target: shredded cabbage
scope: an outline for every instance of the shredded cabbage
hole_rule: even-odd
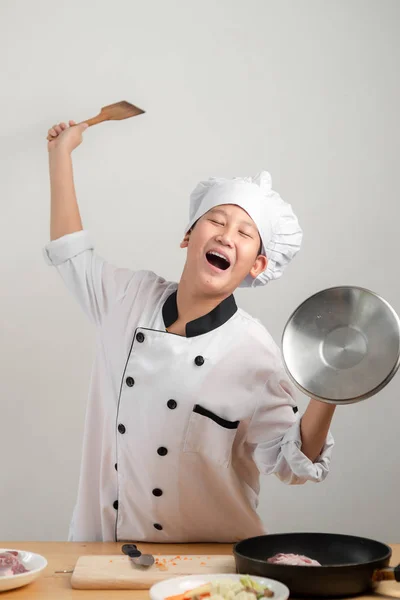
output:
[[[265,597],[264,596],[266,589],[271,593],[267,595],[273,596],[273,594],[268,586],[263,586],[256,582],[249,576],[244,576],[239,578],[241,580],[227,579],[216,580],[207,585],[207,591],[210,595],[207,600],[258,600]],[[198,593],[200,596],[206,586],[202,586],[202,589],[193,590],[189,593],[192,598],[197,596]]]

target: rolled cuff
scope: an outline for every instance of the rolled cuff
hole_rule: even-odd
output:
[[[85,251],[89,250],[93,250],[94,246],[90,238],[88,231],[82,230],[69,234],[67,234],[57,239],[52,241],[44,247],[43,252],[45,261],[48,265],[56,267],[80,254]]]
[[[303,484],[309,480],[316,483],[324,481],[329,472],[334,440],[332,435],[329,431],[322,450],[320,454],[313,463],[301,450],[302,445],[300,427],[301,420],[299,418],[287,431],[282,438],[273,441],[265,445],[261,445],[256,449],[255,456],[256,462],[261,473],[268,474],[275,474],[280,480],[289,485]]]

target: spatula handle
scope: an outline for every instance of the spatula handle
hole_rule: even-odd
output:
[[[107,120],[108,119],[107,115],[100,113],[97,116],[79,123],[77,124],[87,123],[89,127],[90,126],[100,123]],[[56,138],[48,134],[47,139],[49,141],[51,141]]]
[[[98,115],[94,117],[81,122],[82,123],[87,123],[89,127],[90,126],[100,123],[107,120],[108,118],[106,114],[100,113]]]

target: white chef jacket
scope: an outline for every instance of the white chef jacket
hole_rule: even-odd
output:
[[[275,474],[287,484],[322,481],[328,473],[333,441],[330,432],[320,456],[313,464],[301,451],[300,423],[292,387],[283,369],[279,349],[261,323],[237,307],[232,295],[208,314],[187,324],[186,337],[168,333],[166,329],[177,319],[176,283],[167,281],[151,272],[116,268],[95,254],[87,231],[80,231],[57,239],[45,247],[46,261],[56,267],[67,286],[97,329],[97,345],[86,417],[82,461],[77,498],[68,539],[77,541],[216,542],[230,543],[266,532],[257,512],[260,474]]]

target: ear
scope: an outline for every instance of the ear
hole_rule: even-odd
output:
[[[263,272],[265,271],[268,265],[268,260],[266,256],[264,255],[258,255],[254,263],[252,268],[249,273],[251,277],[255,278]]]
[[[181,243],[180,244],[180,248],[186,248],[188,247],[191,231],[191,229],[185,236]]]

